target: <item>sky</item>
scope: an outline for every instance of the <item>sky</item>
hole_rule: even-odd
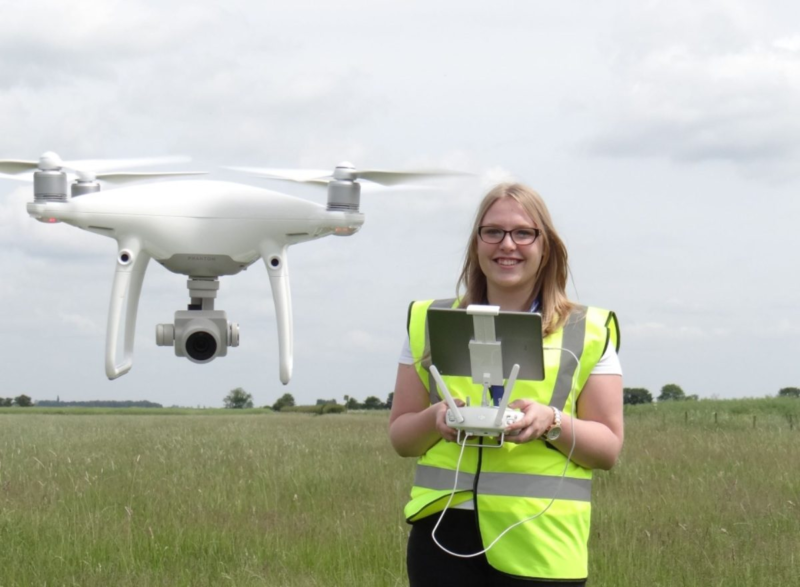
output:
[[[345,159],[362,168],[397,169],[444,167],[475,174],[436,190],[364,189],[361,208],[367,220],[357,235],[299,244],[288,249],[294,314],[294,375],[287,387],[279,382],[275,315],[266,270],[260,261],[238,276],[223,277],[216,303],[241,330],[241,345],[206,365],[196,365],[155,344],[155,324],[171,322],[188,301],[186,278],[151,262],[139,306],[134,369],[111,382],[104,372],[105,327],[116,253],[115,241],[68,226],[39,224],[26,214],[31,184],[0,179],[0,396],[30,395],[35,400],[148,400],[167,405],[219,407],[229,390],[242,386],[261,407],[290,392],[299,403],[375,395],[384,400],[393,389],[410,301],[453,296],[475,208],[489,185],[512,177],[541,192],[569,249],[572,276],[567,293],[579,303],[613,309],[620,319],[624,386],[648,388],[654,396],[670,382],[701,398],[761,397],[800,383],[800,270],[800,105],[800,7],[795,2],[742,0],[578,2],[350,1],[184,2],[143,0],[63,2],[33,0],[25,3],[0,1],[0,158],[34,159],[50,149],[69,159],[188,155],[193,159],[181,169],[210,171],[209,178],[254,185],[325,203],[325,190],[237,175],[222,166],[332,168]]]

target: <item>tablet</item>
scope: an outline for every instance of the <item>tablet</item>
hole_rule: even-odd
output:
[[[519,380],[542,381],[544,377],[543,343],[542,332],[542,319],[540,314],[527,312],[501,312],[494,319],[496,340],[501,342],[501,350],[503,378],[507,379],[514,364],[520,364]],[[431,361],[442,375],[472,377],[470,358],[469,343],[474,337],[473,315],[467,314],[466,309],[444,308],[430,308],[427,312],[427,323],[430,345]]]

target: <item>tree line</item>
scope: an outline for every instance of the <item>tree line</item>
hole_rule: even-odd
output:
[[[658,402],[669,401],[695,401],[699,399],[696,394],[688,395],[676,384],[668,384],[661,387],[661,392],[657,399]],[[653,397],[649,390],[642,388],[623,388],[623,402],[627,405],[632,405],[649,403],[653,403]],[[787,387],[779,390],[778,397],[789,397],[800,398],[800,388],[794,387]]]
[[[36,402],[29,396],[23,394],[14,398],[6,398],[0,397],[0,407],[10,407],[14,406],[21,407],[79,407],[102,408],[163,408],[161,404],[144,400],[125,400],[121,401],[115,400],[68,401],[54,400],[41,400]]]
[[[342,406],[346,410],[357,410],[361,409],[370,410],[391,409],[394,392],[390,392],[385,402],[376,396],[369,396],[362,402],[347,394],[343,397],[344,403],[340,405],[336,399],[317,399],[315,406]],[[222,399],[224,407],[230,409],[246,409],[254,407],[252,395],[240,387],[232,390]],[[292,394],[286,392],[271,405],[263,406],[278,412],[285,408],[293,408],[298,406]]]
[[[162,404],[157,403],[144,400],[125,400],[121,401],[113,400],[70,401],[50,400],[42,400],[35,403],[39,407],[77,407],[100,408],[163,408]]]
[[[10,407],[14,406],[23,407],[29,407],[34,405],[32,398],[24,394],[23,394],[13,398],[4,398],[0,397],[0,407]]]

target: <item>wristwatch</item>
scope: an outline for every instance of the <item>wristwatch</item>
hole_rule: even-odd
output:
[[[562,430],[561,425],[561,412],[556,407],[550,406],[554,412],[554,419],[552,423],[545,432],[542,436],[542,439],[546,441],[553,441],[559,438],[561,434]]]

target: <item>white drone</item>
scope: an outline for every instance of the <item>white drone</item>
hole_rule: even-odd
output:
[[[156,341],[159,346],[174,346],[176,355],[201,364],[227,354],[227,346],[239,346],[239,326],[228,321],[225,312],[213,310],[220,276],[235,275],[263,257],[268,273],[276,310],[280,357],[280,380],[286,385],[291,378],[293,341],[291,303],[286,249],[291,245],[331,235],[350,236],[359,230],[365,218],[359,211],[361,179],[388,186],[426,177],[464,175],[456,172],[434,170],[397,172],[376,170],[358,171],[349,163],[340,163],[332,174],[324,170],[290,170],[232,168],[258,176],[327,185],[328,195],[327,207],[281,193],[230,182],[194,180],[118,188],[108,193],[100,191],[99,179],[110,183],[199,174],[195,172],[138,173],[114,171],[94,174],[98,170],[187,161],[183,158],[120,160],[62,161],[56,153],[45,152],[38,161],[0,160],[0,174],[30,181],[30,176],[15,175],[33,170],[34,201],[27,204],[28,215],[44,223],[62,222],[117,240],[118,250],[107,325],[105,368],[108,378],[114,380],[131,370],[138,303],[147,265],[152,258],[172,272],[187,275],[191,301],[187,310],[175,312],[174,324],[159,324],[156,328]],[[123,306],[125,315],[123,360],[117,363],[117,344],[122,326]],[[69,190],[67,172],[77,175]]]

